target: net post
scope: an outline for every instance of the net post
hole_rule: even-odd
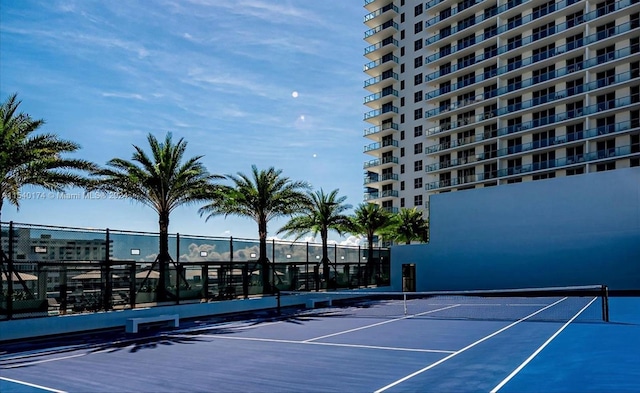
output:
[[[279,290],[277,292],[276,290],[277,308],[277,315],[280,316],[281,314],[281,294]]]
[[[408,314],[407,305],[407,297],[406,292],[403,292],[403,297],[404,315],[406,316]]]
[[[603,319],[605,322],[609,322],[609,314],[608,293],[608,287],[604,284],[601,289],[602,293],[602,309]]]

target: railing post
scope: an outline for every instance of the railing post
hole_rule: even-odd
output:
[[[7,318],[10,319],[12,318],[13,310],[13,290],[14,292],[13,283],[14,268],[13,263],[13,248],[14,240],[13,221],[9,221],[9,237],[7,261],[8,266],[7,277],[8,292],[7,303]]]
[[[106,243],[105,248],[106,248],[104,264],[105,263],[103,271],[105,276],[104,284],[103,301],[103,310],[112,310],[112,287],[113,285],[111,272],[109,247],[110,241],[110,233],[109,228],[106,228],[105,239]]]
[[[180,303],[180,290],[181,280],[183,277],[183,270],[179,260],[180,258],[180,237],[179,233],[176,233],[176,261],[175,265],[176,269],[176,304],[179,305]],[[186,276],[185,278],[185,285],[186,283]]]

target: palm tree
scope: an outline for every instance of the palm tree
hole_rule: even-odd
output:
[[[373,263],[373,244],[375,235],[384,233],[391,223],[392,217],[390,213],[378,205],[370,203],[365,203],[358,206],[351,218],[351,228],[350,232],[356,234],[363,234],[367,237],[368,249],[367,263],[365,270],[365,283],[368,283],[373,270],[377,268]]]
[[[0,106],[0,214],[5,199],[16,208],[20,208],[20,188],[26,185],[40,186],[51,191],[62,191],[65,187],[74,186],[85,187],[89,182],[81,173],[85,171],[90,171],[96,168],[95,164],[85,160],[63,158],[62,154],[76,152],[81,147],[76,143],[61,139],[54,134],[49,133],[33,135],[36,130],[44,124],[44,119],[34,120],[29,114],[18,112],[21,101],[17,101],[17,94],[12,94]]]
[[[389,238],[397,242],[404,242],[405,244],[409,244],[414,241],[428,242],[429,236],[429,232],[428,219],[423,218],[423,212],[415,207],[413,208],[401,208],[399,212],[393,215],[391,224],[383,237]]]
[[[267,170],[259,170],[253,164],[251,177],[241,173],[225,176],[234,183],[234,187],[228,186],[224,187],[214,193],[210,203],[199,209],[201,215],[208,214],[207,219],[219,215],[232,215],[250,217],[258,224],[259,244],[259,257],[258,262],[260,264],[264,293],[272,292],[271,284],[269,279],[271,275],[267,253],[266,241],[268,232],[267,225],[270,220],[277,217],[288,216],[301,212],[308,204],[307,196],[304,191],[310,188],[307,183],[300,181],[292,181],[287,177],[281,176],[282,171],[272,167]]]
[[[328,234],[329,230],[335,230],[341,235],[349,227],[350,221],[349,217],[343,214],[346,210],[351,209],[352,205],[343,204],[347,196],[338,197],[338,188],[326,195],[322,189],[320,191],[312,192],[308,192],[309,203],[304,213],[293,218],[278,231],[278,233],[286,232],[285,236],[297,235],[295,241],[305,234],[312,233],[315,237],[319,232],[322,242],[322,253],[323,275],[325,282],[328,282],[330,278],[329,271],[328,243]]]
[[[184,157],[187,143],[182,137],[177,143],[173,142],[171,133],[167,133],[164,142],[160,142],[150,133],[147,138],[151,152],[151,157],[135,144],[131,161],[115,157],[106,163],[108,167],[95,171],[97,178],[92,188],[107,191],[114,192],[148,206],[158,212],[159,222],[159,253],[156,259],[159,263],[158,301],[166,300],[167,267],[171,259],[168,249],[168,233],[170,214],[177,207],[208,200],[215,186],[214,181],[224,177],[209,173],[200,160],[204,156],[195,156],[188,159]]]

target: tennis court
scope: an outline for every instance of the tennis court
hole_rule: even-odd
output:
[[[640,366],[636,357],[640,350],[640,298],[609,298],[609,322],[603,322],[602,300],[597,297],[544,297],[409,299],[363,299],[349,303],[333,302],[333,307],[302,310],[284,309],[281,315],[270,312],[230,320],[218,319],[183,321],[178,329],[149,329],[135,335],[118,332],[102,332],[37,344],[15,343],[4,348],[0,360],[0,392],[36,392],[53,391],[76,392],[370,392],[541,392],[623,392],[640,391]]]

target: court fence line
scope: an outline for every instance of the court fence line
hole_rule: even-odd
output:
[[[321,260],[322,246],[316,243],[269,240],[267,244],[268,276],[269,290],[263,287],[262,275],[265,271],[259,263],[259,241],[254,239],[214,237],[197,235],[169,234],[169,250],[174,259],[166,265],[167,300],[157,299],[159,272],[157,260],[159,233],[119,230],[67,227],[9,222],[0,224],[0,320],[91,312],[247,298],[255,296],[273,296],[274,292],[283,290],[318,291],[388,286],[390,274],[390,249],[375,247],[372,259],[368,257],[368,249],[360,246],[331,245],[329,249],[329,274],[325,274]]]

